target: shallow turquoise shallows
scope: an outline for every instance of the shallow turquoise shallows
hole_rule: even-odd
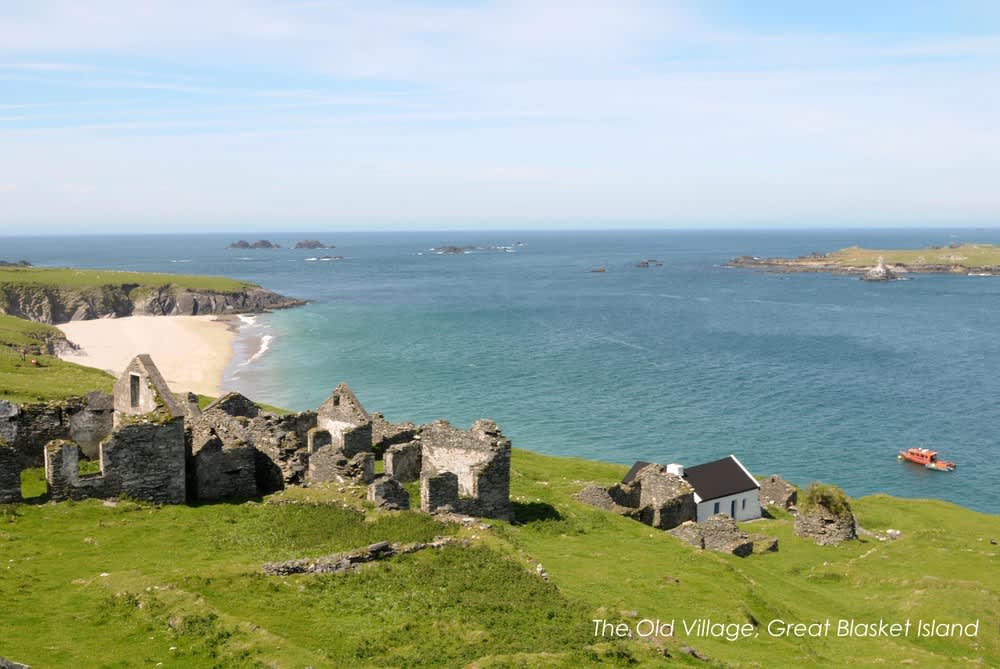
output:
[[[518,448],[626,463],[638,459],[691,465],[734,453],[756,474],[778,473],[801,484],[817,479],[842,485],[852,496],[882,491],[898,496],[942,498],[990,513],[999,513],[1000,277],[920,276],[904,282],[868,283],[844,276],[764,273],[723,268],[725,261],[740,254],[793,256],[857,244],[869,247],[916,247],[957,241],[1000,242],[997,230],[920,231],[726,232],[514,232],[270,234],[181,237],[0,238],[0,259],[28,259],[36,264],[220,274],[249,279],[282,293],[311,300],[309,306],[255,318],[244,327],[226,385],[264,402],[295,409],[316,407],[339,381],[348,381],[367,408],[384,412],[389,419],[422,422],[442,416],[463,427],[480,416],[495,419]],[[937,473],[896,460],[898,449],[928,445],[960,464],[955,473]],[[335,250],[227,250],[226,244],[239,236],[270,239],[286,246],[313,236],[337,245]],[[467,253],[438,255],[428,249],[445,244],[484,247]],[[652,257],[664,266],[637,269],[636,262]]]

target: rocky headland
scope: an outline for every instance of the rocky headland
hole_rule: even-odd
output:
[[[253,284],[208,277],[200,284],[198,278],[161,274],[144,274],[105,272],[99,274],[94,270],[52,270],[32,268],[28,273],[10,268],[0,274],[0,313],[42,323],[53,324],[101,318],[140,315],[197,315],[258,313],[302,305],[303,301],[278,294]]]
[[[782,273],[815,272],[858,276],[869,280],[882,281],[901,278],[907,274],[922,273],[958,274],[980,276],[1000,275],[1000,248],[991,244],[961,244],[953,243],[947,247],[933,246],[922,249],[877,250],[851,247],[824,254],[816,252],[794,258],[764,257],[745,255],[730,260],[725,266],[733,268],[749,268]]]

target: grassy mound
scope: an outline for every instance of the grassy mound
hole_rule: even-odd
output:
[[[800,511],[805,513],[822,508],[837,516],[846,516],[852,512],[849,500],[844,492],[838,487],[828,484],[813,482],[808,485],[800,495],[797,505]]]

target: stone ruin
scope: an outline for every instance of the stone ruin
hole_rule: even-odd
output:
[[[637,520],[653,527],[667,531],[674,536],[699,548],[729,553],[742,557],[757,553],[778,551],[777,538],[761,535],[749,535],[740,530],[735,520],[725,514],[718,514],[701,523],[697,523],[697,507],[694,488],[681,476],[663,465],[637,462],[620,483],[607,488],[595,485],[586,486],[576,497],[578,501]]]
[[[477,420],[467,432],[454,427],[446,421],[439,420],[421,428],[419,439],[421,446],[421,469],[420,474],[421,508],[427,512],[453,512],[466,515],[506,519],[512,519],[512,508],[509,497],[511,442],[504,437],[495,423],[487,420]]]
[[[797,488],[777,475],[773,475],[760,480],[760,501],[763,506],[774,506],[786,510],[794,506],[797,501]]]
[[[747,534],[741,531],[735,521],[726,514],[715,514],[702,524],[690,520],[671,530],[670,534],[701,549],[728,553],[741,557],[746,557],[754,553],[754,540]]]
[[[668,471],[666,467],[658,464],[647,464],[637,470],[630,472],[622,482],[606,489],[598,486],[590,486],[577,495],[578,500],[634,519],[659,529],[669,530],[687,521],[695,521],[697,517],[697,506],[694,499],[694,490],[682,477]]]
[[[60,408],[28,409],[0,402],[0,502],[20,500],[20,470],[43,463],[52,500],[126,496],[159,504],[251,498],[290,486],[335,483],[352,485],[369,484],[368,498],[377,508],[409,509],[409,494],[403,483],[421,480],[422,510],[511,519],[509,492],[510,443],[492,421],[478,421],[466,432],[441,421],[422,426],[389,423],[380,413],[370,417],[346,383],[338,386],[318,410],[282,415],[267,412],[239,393],[228,393],[200,411],[197,396],[187,393],[173,394],[148,354],[137,356],[116,382],[113,397],[93,395]],[[80,474],[80,462],[87,458],[98,461],[99,472]],[[374,467],[377,452],[384,452],[385,473],[375,478]]]
[[[139,355],[132,361],[115,385],[113,431],[98,447],[99,474],[81,474],[79,470],[81,451],[76,443],[62,439],[49,442],[44,451],[46,478],[51,498],[55,500],[124,496],[157,503],[183,503],[186,499],[186,477],[184,423],[185,410],[170,391],[164,379],[148,355]]]
[[[794,518],[794,530],[796,535],[809,539],[819,545],[834,545],[857,538],[857,524],[853,513],[849,510],[844,513],[836,513],[821,505],[817,505],[804,512],[799,512]]]

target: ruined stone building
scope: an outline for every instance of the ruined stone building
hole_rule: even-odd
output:
[[[183,503],[186,499],[186,472],[184,426],[185,410],[173,395],[159,371],[148,355],[140,355],[134,359],[116,383],[114,391],[114,428],[109,437],[99,444],[97,456],[100,466],[100,473],[85,475],[79,473],[80,447],[72,441],[60,439],[51,442],[45,446],[45,471],[50,495],[54,500],[122,496],[159,503]]]
[[[448,510],[467,515],[509,519],[512,515],[509,493],[511,442],[502,435],[496,424],[487,420],[476,421],[468,432],[453,427],[446,421],[440,420],[422,428],[419,436],[421,445],[421,509],[428,512]]]
[[[96,394],[67,407],[25,408],[0,402],[0,502],[20,500],[20,470],[43,463],[52,500],[125,496],[158,504],[252,498],[290,486],[329,483],[369,485],[368,499],[386,509],[409,509],[409,494],[402,483],[420,480],[423,511],[450,512],[506,519],[512,517],[509,496],[510,443],[492,421],[477,421],[467,432],[442,421],[422,426],[388,423],[380,413],[370,417],[346,383],[338,385],[318,410],[284,415],[270,414],[239,393],[228,393],[200,411],[196,395],[172,392],[148,354],[135,357],[115,384],[113,398]],[[80,474],[82,459],[97,460],[100,469],[96,473]],[[376,455],[384,452],[385,472],[376,479],[374,471]],[[37,448],[40,462],[32,457]]]

